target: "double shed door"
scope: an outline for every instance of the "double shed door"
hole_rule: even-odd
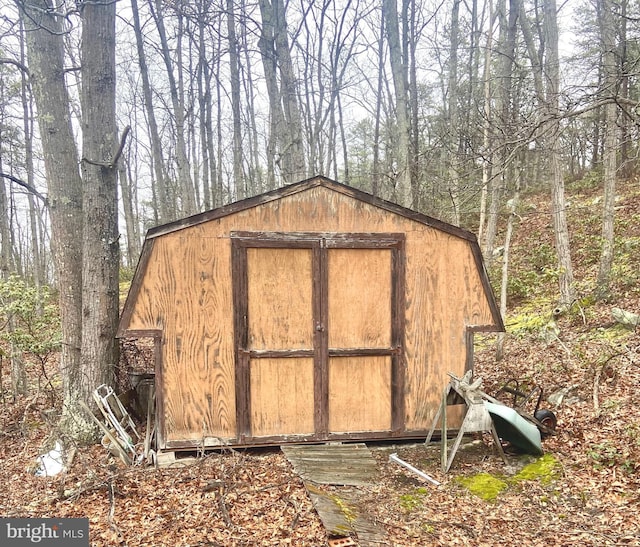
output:
[[[404,238],[402,234],[366,234],[232,233],[236,347],[236,396],[238,437],[241,442],[267,442],[271,439],[320,440],[331,438],[387,437],[402,431],[404,411],[403,399],[404,379],[403,354],[404,322]]]

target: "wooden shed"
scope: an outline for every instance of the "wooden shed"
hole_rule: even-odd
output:
[[[151,337],[155,342],[158,448],[168,450],[196,447],[239,446],[344,440],[363,440],[419,437],[427,433],[451,371],[461,376],[473,363],[473,332],[504,329],[474,234],[320,176],[289,186],[149,230],[119,325],[119,337]]]

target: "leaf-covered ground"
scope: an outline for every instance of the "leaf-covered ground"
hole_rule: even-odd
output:
[[[591,546],[640,545],[640,340],[640,332],[619,326],[610,315],[613,307],[640,313],[640,186],[636,182],[623,185],[617,205],[617,230],[613,288],[609,302],[596,302],[591,296],[597,273],[600,205],[597,190],[588,187],[571,189],[570,220],[579,301],[562,316],[553,318],[556,272],[554,263],[551,224],[545,196],[524,196],[512,250],[513,267],[503,360],[495,361],[495,335],[477,338],[476,375],[484,378],[484,391],[494,393],[510,378],[519,378],[526,390],[538,384],[547,395],[564,393],[561,403],[542,403],[556,412],[559,421],[557,434],[544,440],[545,460],[524,468],[533,458],[510,456],[511,465],[505,466],[487,438],[475,438],[458,454],[448,475],[440,472],[438,447],[415,443],[370,445],[381,472],[381,480],[362,490],[358,509],[386,530],[389,546],[454,545],[481,546]],[[188,466],[172,469],[127,467],[110,457],[101,446],[78,449],[70,471],[52,479],[33,476],[33,464],[45,445],[57,436],[46,411],[51,406],[45,389],[40,397],[12,401],[6,396],[0,403],[0,478],[2,485],[0,516],[89,516],[92,546],[318,546],[327,544],[327,536],[302,484],[279,449],[215,452]],[[388,460],[391,451],[443,483],[435,488]],[[7,370],[3,370],[2,386],[8,386]],[[469,489],[474,484],[480,487],[476,494]]]

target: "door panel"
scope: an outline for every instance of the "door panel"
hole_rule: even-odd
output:
[[[387,249],[362,249],[345,248],[328,250],[328,347],[329,433],[337,433],[366,431],[387,431],[391,429],[391,370],[392,317],[391,286],[392,280],[391,251]]]
[[[314,361],[313,357],[314,335],[313,323],[312,250],[307,248],[248,248],[247,253],[247,352],[252,356],[249,360],[250,434],[254,437],[290,434],[312,434],[314,430]],[[309,357],[299,355],[305,352]]]
[[[235,316],[235,336],[237,344],[236,387],[238,438],[248,442],[270,442],[280,436],[319,440],[350,437],[390,436],[401,430],[403,422],[403,369],[402,364],[403,316],[404,240],[401,234],[291,234],[242,232],[232,236]]]
[[[264,359],[252,359],[250,363],[251,427],[253,437],[298,434],[312,434],[314,430],[314,394],[313,358],[266,358]]]
[[[391,356],[368,356],[366,357],[332,357],[329,361],[329,431],[334,433],[373,431],[389,431],[391,426]]]
[[[391,251],[375,249],[353,249],[329,249],[328,254],[328,306],[329,348],[389,348],[391,344]]]
[[[248,350],[276,350],[313,349],[312,266],[312,253],[310,249],[266,248],[248,248],[247,254],[248,298]]]

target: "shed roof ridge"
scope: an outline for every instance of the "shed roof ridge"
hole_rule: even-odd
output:
[[[322,175],[318,175],[295,183],[289,184],[275,189],[212,209],[150,228],[147,232],[145,239],[150,239],[154,238],[226,216],[266,203],[280,199],[318,187],[324,187],[377,207],[411,219],[434,228],[469,241],[477,242],[476,235],[472,232],[436,218],[379,197],[357,188],[341,183]]]

